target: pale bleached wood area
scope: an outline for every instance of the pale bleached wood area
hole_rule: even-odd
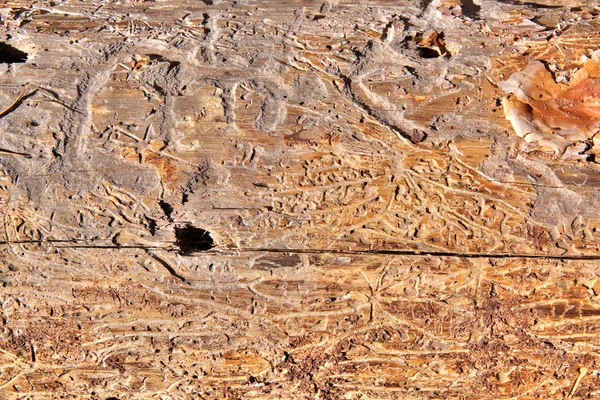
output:
[[[21,1],[0,1],[0,275],[0,399],[585,399],[600,398],[600,167],[598,163],[596,58],[600,43],[600,10],[593,1],[512,0],[334,1],[209,0],[199,1]],[[577,121],[587,118],[585,136],[574,126],[544,116],[549,107]],[[526,81],[532,64],[552,82]],[[520,113],[510,121],[504,117],[510,106]]]

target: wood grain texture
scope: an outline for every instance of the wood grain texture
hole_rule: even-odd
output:
[[[381,1],[58,1],[50,3],[23,0],[0,3],[0,111],[0,168],[0,398],[15,399],[222,399],[506,399],[593,398],[600,396],[600,168],[594,159],[565,160],[517,136],[504,116],[499,83],[537,59],[559,80],[569,81],[587,54],[599,47],[598,8],[586,1]]]

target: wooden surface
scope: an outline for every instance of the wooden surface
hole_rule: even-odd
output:
[[[490,0],[376,1],[72,1],[36,2],[23,0],[0,3],[0,104],[0,146],[0,399],[500,399],[600,398],[600,167],[593,158],[565,159],[517,136],[504,116],[499,83],[538,59],[559,79],[566,80],[600,44],[597,7],[589,1],[494,1]]]

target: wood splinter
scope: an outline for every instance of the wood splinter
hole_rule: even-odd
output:
[[[3,117],[12,111],[20,102],[23,98],[25,93],[25,90],[23,90],[16,99],[17,100],[14,100],[12,104],[1,112],[0,113],[0,118]]]
[[[12,111],[21,101],[23,99],[25,92],[25,88],[13,102],[12,104],[1,112],[0,113],[0,118],[4,117],[6,115]],[[0,149],[0,154],[11,155],[17,155],[24,156],[28,158],[29,158],[33,157],[29,154],[27,153],[18,152],[5,149]]]
[[[567,398],[571,398],[576,391],[580,382],[586,373],[587,373],[588,369],[587,367],[581,367],[579,370],[579,374],[574,383],[568,395],[567,394]]]

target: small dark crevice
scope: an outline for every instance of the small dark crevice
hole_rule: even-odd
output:
[[[463,16],[473,19],[478,19],[479,17],[479,12],[481,11],[481,7],[473,2],[473,0],[461,0],[461,9]]]
[[[160,200],[159,203],[159,205],[167,218],[170,220],[172,219],[172,214],[174,211],[174,207],[170,204],[164,201]]]
[[[419,53],[420,57],[425,58],[437,58],[441,56],[439,52],[432,48],[419,47]]]
[[[35,363],[37,359],[36,354],[35,347],[33,343],[30,343],[31,361]]]
[[[0,43],[0,63],[12,64],[15,63],[26,63],[28,56],[28,54],[9,45],[5,43]]]
[[[188,280],[177,272],[169,263],[149,249],[145,249],[146,253],[150,255],[152,257],[169,272],[169,274],[176,278],[182,282],[188,284],[189,284]]]
[[[168,62],[168,60],[163,56],[159,54],[146,54],[147,57],[152,61],[164,62]]]
[[[521,1],[515,0],[498,0],[499,2],[512,5],[517,5],[526,6],[530,7],[534,9],[557,9],[562,8],[565,6],[559,5],[554,5],[542,4],[534,2]]]
[[[196,252],[208,251],[214,247],[214,242],[209,232],[203,229],[195,227],[189,224],[183,227],[175,227],[176,244],[179,248],[182,255],[191,255]]]
[[[169,61],[169,66],[167,70],[167,74],[179,67],[181,66],[181,62],[177,61]]]
[[[242,252],[269,253],[281,253],[290,254],[294,253],[301,254],[335,254],[362,255],[380,255],[403,256],[436,257],[453,257],[469,259],[518,259],[516,258],[527,259],[556,260],[589,260],[600,261],[600,256],[596,255],[560,255],[526,254],[513,253],[515,254],[503,253],[467,253],[436,251],[404,250],[347,250],[313,249],[299,249],[255,248],[237,248],[233,251],[237,253]]]
[[[153,236],[156,234],[157,229],[158,225],[157,221],[153,219],[146,216],[146,220],[148,228],[148,229]]]

